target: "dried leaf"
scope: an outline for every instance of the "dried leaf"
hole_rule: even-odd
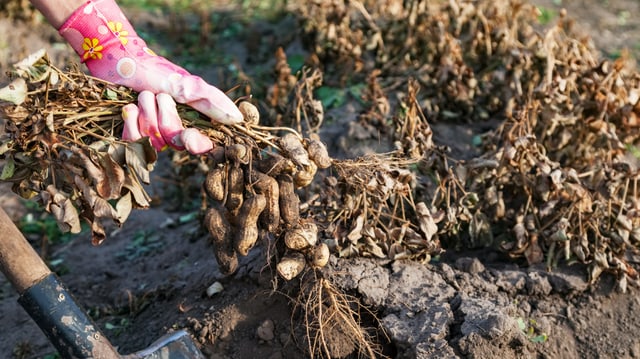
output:
[[[14,80],[8,85],[0,89],[0,100],[10,102],[16,105],[22,104],[25,100],[27,96],[28,91],[26,81],[21,77]]]
[[[348,235],[347,234],[347,239],[352,243],[356,243],[361,237],[362,239],[362,232],[364,224],[365,219],[363,214],[361,214],[355,219],[355,223],[352,229]]]
[[[114,161],[108,153],[101,152],[103,153],[96,153],[99,165],[103,171],[103,180],[96,184],[96,190],[101,197],[107,200],[116,199],[120,197],[125,178],[125,174],[123,168]]]
[[[97,246],[103,243],[106,238],[106,234],[105,230],[103,226],[100,222],[99,220],[94,220],[91,222],[92,240],[92,245]]]
[[[427,241],[431,241],[433,237],[437,232],[438,228],[429,210],[424,202],[420,202],[416,204],[416,211],[417,213],[419,226],[421,231],[424,235]]]
[[[95,190],[86,183],[83,179],[78,176],[75,176],[74,181],[75,184],[82,193],[82,197],[91,211],[94,217],[99,218],[107,218],[117,220],[117,214],[115,210],[105,199],[100,197]]]
[[[149,208],[151,199],[142,186],[140,182],[134,172],[129,172],[125,174],[125,180],[123,185],[132,195],[137,208]]]
[[[116,219],[119,224],[123,224],[126,221],[132,210],[133,205],[132,202],[132,197],[131,192],[128,192],[120,198],[116,204],[115,210],[116,208],[117,217]]]
[[[45,192],[41,192],[41,196],[46,210],[53,214],[61,231],[64,232],[78,233],[82,230],[78,213],[71,200],[64,194],[52,185],[48,185]]]
[[[125,145],[125,160],[129,169],[134,172],[139,180],[146,184],[150,184],[150,173],[153,169],[157,158],[157,153],[152,146],[148,137],[146,137],[134,142],[130,142]]]

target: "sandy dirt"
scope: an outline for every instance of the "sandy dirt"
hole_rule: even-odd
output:
[[[613,278],[604,276],[594,289],[587,286],[585,268],[574,266],[547,273],[543,268],[521,266],[489,251],[459,253],[450,250],[439,260],[428,264],[332,258],[329,268],[337,286],[361,299],[379,318],[378,338],[386,357],[404,358],[640,358],[640,343],[636,334],[640,329],[638,288],[630,288],[628,294],[617,293]],[[209,358],[304,358],[305,346],[296,315],[287,294],[295,293],[297,283],[286,284],[274,291],[274,275],[258,248],[241,261],[239,272],[228,278],[219,272],[206,235],[193,214],[195,206],[185,212],[184,204],[198,197],[198,177],[186,181],[171,169],[169,152],[163,152],[149,190],[155,200],[151,209],[134,212],[122,229],[111,228],[107,242],[97,248],[91,245],[88,234],[77,236],[69,242],[48,248],[48,257],[58,260],[61,278],[122,354],[140,350],[167,332],[182,328],[188,329]],[[634,16],[640,6],[636,1],[624,0],[534,1],[558,13],[563,5],[579,27],[590,33],[597,46],[612,57],[626,47],[635,55],[640,49],[640,19]],[[16,301],[18,296],[5,279],[0,277],[0,358],[52,358],[53,348]],[[73,58],[70,50],[46,24],[0,18],[0,64],[3,68],[43,46],[61,64]],[[228,56],[235,56],[246,70],[252,66],[246,54],[270,56],[276,45],[284,45],[289,52],[303,51],[295,38],[280,35],[292,24],[286,18],[282,23],[256,24],[244,38],[231,38]],[[367,145],[339,136],[343,131],[338,120],[335,127],[324,130],[334,153],[348,149],[356,153]],[[459,136],[464,126],[434,125],[435,138],[441,143],[450,143],[458,152],[467,150]],[[24,204],[3,184],[0,204],[17,220],[25,214]],[[161,33],[166,25],[143,14],[131,13],[135,24]],[[221,69],[200,72],[207,80],[218,82]],[[216,281],[223,285],[223,291],[209,297],[205,290]],[[348,353],[352,347],[338,341],[336,353]],[[41,251],[42,237],[29,235],[32,244]],[[356,111],[348,104],[339,110],[345,118]],[[256,45],[254,36],[265,39]]]

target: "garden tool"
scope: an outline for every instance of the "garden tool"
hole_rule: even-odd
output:
[[[18,301],[42,330],[63,358],[92,358],[109,359],[113,358],[140,359],[144,358],[171,359],[205,359],[185,330],[165,335],[148,348],[130,355],[120,355],[87,314],[79,306],[55,273],[50,270],[2,208],[0,208],[0,269],[20,295]]]

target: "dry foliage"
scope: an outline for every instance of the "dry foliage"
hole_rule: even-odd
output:
[[[516,1],[445,2],[399,1],[335,2],[309,2],[298,7],[311,49],[322,58],[327,70],[338,64],[361,64],[347,70],[361,70],[386,88],[397,88],[411,77],[394,120],[395,129],[389,139],[395,142],[401,159],[420,159],[417,171],[412,171],[419,185],[411,188],[415,193],[413,201],[427,203],[428,212],[438,227],[434,240],[442,240],[451,248],[462,246],[494,246],[530,264],[545,262],[551,270],[560,259],[588,264],[592,284],[604,270],[616,273],[623,291],[628,280],[638,278],[625,254],[637,251],[640,240],[640,204],[638,198],[638,146],[640,142],[639,74],[626,56],[614,61],[601,59],[588,38],[572,31],[572,23],[563,12],[557,23],[542,31],[537,21],[538,10],[532,5]],[[492,119],[503,123],[483,138],[483,154],[470,160],[449,158],[444,148],[432,144],[427,118],[433,121],[477,122]],[[336,236],[343,244],[359,223],[378,223],[377,214],[359,220],[355,210],[353,218],[338,220],[346,230]],[[325,206],[333,202],[336,208],[354,208],[348,193],[358,193],[349,189],[323,201]],[[368,114],[389,97],[378,92],[378,101],[368,99],[371,107],[359,120],[377,118]],[[363,246],[372,241],[379,246],[389,239],[372,231],[360,231],[369,235]],[[350,185],[358,176],[349,171],[334,182]],[[369,194],[361,184],[353,184]]]

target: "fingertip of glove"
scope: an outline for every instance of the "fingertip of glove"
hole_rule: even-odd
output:
[[[183,145],[188,152],[195,155],[204,154],[210,152],[213,148],[213,144],[210,138],[203,134],[198,129],[192,128],[187,128],[182,132],[180,137]]]
[[[217,122],[223,124],[231,125],[235,124],[242,123],[244,119],[242,114],[238,108],[234,105],[228,107],[226,111],[221,111],[213,116],[211,116],[213,122]]]

